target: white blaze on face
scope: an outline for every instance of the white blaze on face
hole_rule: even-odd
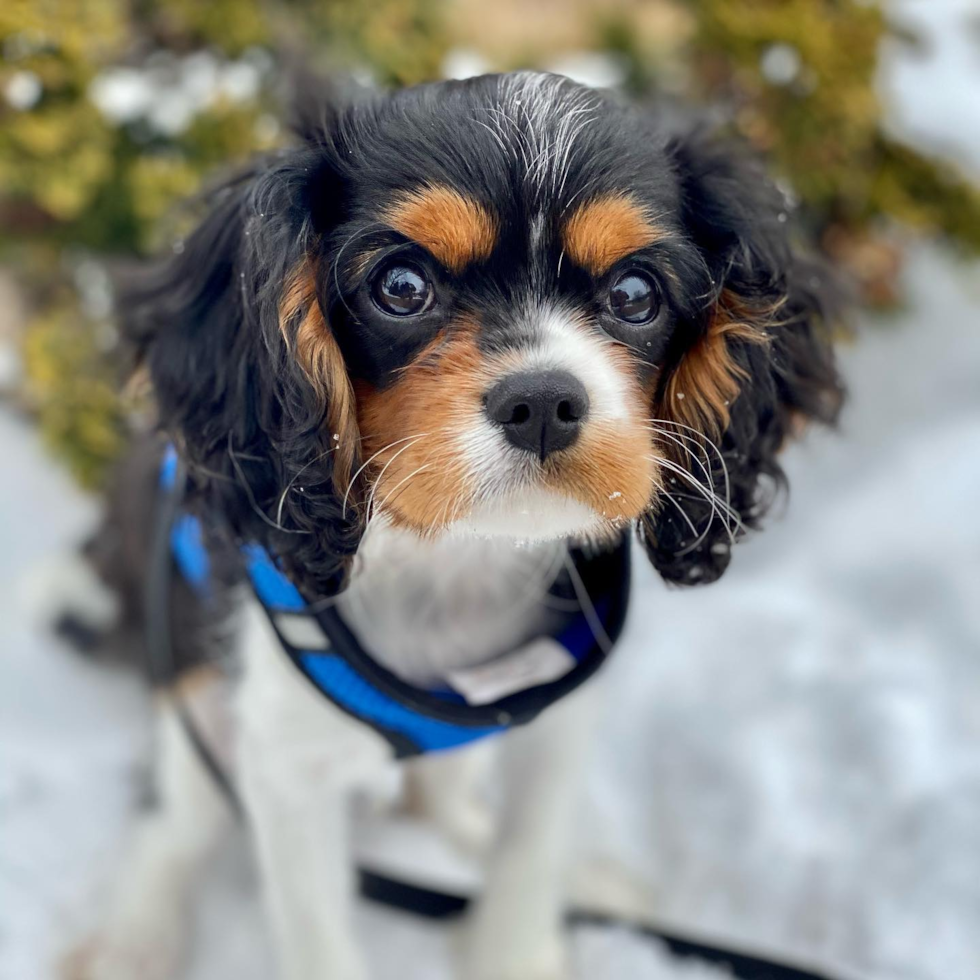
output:
[[[601,516],[584,503],[541,485],[541,466],[536,458],[510,445],[500,427],[492,423],[481,409],[465,422],[458,440],[476,488],[475,501],[466,516],[455,522],[454,529],[483,536],[506,536],[527,541],[568,537],[594,530],[601,522]],[[569,372],[585,385],[590,405],[586,424],[626,422],[630,420],[627,382],[610,353],[613,342],[605,338],[579,314],[557,306],[530,308],[522,317],[527,325],[526,338],[506,356],[498,380],[510,374],[557,370]]]
[[[613,342],[605,338],[581,317],[557,307],[549,307],[535,312],[530,318],[534,326],[532,345],[522,357],[525,363],[519,370],[566,370],[583,383],[588,393],[590,402],[589,417],[593,420],[614,421],[628,419],[627,393],[622,375],[609,353]]]

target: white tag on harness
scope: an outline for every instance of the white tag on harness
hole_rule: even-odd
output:
[[[274,613],[273,617],[276,627],[284,640],[295,649],[305,651],[325,651],[331,649],[331,644],[315,618],[304,614],[286,613]]]
[[[568,650],[552,638],[541,637],[514,651],[487,664],[449,672],[447,679],[454,690],[461,694],[470,705],[485,705],[517,692],[556,680],[571,671],[577,663]]]

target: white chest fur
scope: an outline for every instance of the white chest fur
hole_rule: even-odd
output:
[[[435,685],[459,668],[471,667],[512,650],[553,627],[561,616],[541,601],[563,565],[565,543],[551,543],[524,548],[511,542],[458,537],[429,541],[386,527],[375,527],[367,534],[357,556],[351,587],[339,598],[339,609],[361,643],[376,660],[410,683]],[[262,755],[271,749],[276,757],[259,766],[277,783],[276,792],[286,794],[320,780],[329,772],[331,782],[354,783],[386,766],[391,751],[382,737],[329,704],[287,660],[260,607],[250,598],[244,604],[241,628],[244,673],[237,700],[241,733],[250,756]]]
[[[351,586],[341,599],[340,611],[371,655],[405,680],[421,685],[437,683],[452,669],[473,666],[516,647],[549,628],[558,616],[541,601],[561,568],[566,546],[553,542],[520,548],[511,541],[448,536],[431,541],[385,526],[371,528],[358,553]]]

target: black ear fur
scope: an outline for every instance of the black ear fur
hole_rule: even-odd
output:
[[[839,411],[844,391],[835,367],[829,332],[842,307],[840,292],[828,270],[797,253],[791,244],[786,201],[758,163],[737,146],[697,131],[675,139],[669,149],[681,186],[683,221],[705,264],[709,300],[698,322],[684,325],[663,373],[655,407],[658,418],[677,418],[680,405],[671,382],[685,368],[685,382],[697,389],[697,370],[690,370],[696,347],[716,334],[714,350],[732,380],[734,397],[723,407],[715,432],[710,424],[695,425],[719,447],[728,471],[704,439],[687,442],[687,451],[670,442],[664,449],[692,478],[668,473],[668,489],[675,497],[644,517],[640,531],[651,561],[666,580],[682,584],[702,584],[716,580],[729,565],[731,537],[740,535],[734,518],[713,510],[692,482],[696,478],[726,500],[744,528],[754,528],[786,481],[777,457],[784,441],[810,419],[832,425]],[[681,392],[689,412],[698,391]],[[675,434],[690,435],[690,430],[675,429]]]
[[[312,593],[329,594],[341,588],[362,531],[355,510],[344,516],[340,488],[334,485],[332,432],[324,425],[332,393],[313,386],[291,350],[291,324],[282,330],[280,304],[295,270],[314,259],[342,191],[323,145],[261,163],[210,194],[208,217],[170,257],[139,272],[121,288],[119,306],[124,331],[151,376],[162,424],[188,461],[197,499],[222,515],[237,538],[258,541],[269,547]],[[334,203],[325,189],[334,188]]]

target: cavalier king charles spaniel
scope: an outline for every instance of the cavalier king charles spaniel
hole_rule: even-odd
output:
[[[187,499],[210,540],[212,602],[205,603],[181,580],[173,584],[172,640],[182,711],[161,697],[155,803],[141,823],[104,925],[70,963],[79,980],[164,980],[178,971],[195,873],[229,824],[230,809],[191,743],[182,716],[188,709],[237,785],[254,838],[283,980],[364,980],[367,968],[351,927],[352,865],[347,849],[352,799],[396,767],[389,741],[324,698],[290,665],[267,615],[233,567],[242,543],[257,543],[310,604],[335,609],[375,662],[406,684],[436,689],[562,627],[590,604],[571,554],[599,556],[634,536],[659,575],[678,586],[711,583],[727,569],[733,543],[758,522],[782,481],[778,451],[809,419],[833,423],[842,398],[829,341],[833,291],[825,271],[795,248],[786,196],[741,147],[557,76],[525,72],[430,84],[346,101],[313,98],[296,119],[297,145],[258,162],[212,193],[201,225],[161,262],[143,271],[120,296],[120,321],[152,383],[162,429],[187,468]],[[500,807],[484,886],[469,923],[462,975],[467,980],[556,980],[569,976],[562,934],[563,880],[582,753],[594,736],[591,682],[501,738]],[[91,602],[78,604],[76,620],[98,608],[100,629],[138,626],[163,441],[154,436],[125,461],[106,524],[89,543]],[[459,750],[400,763],[416,807],[439,820],[460,841],[475,843],[491,829],[474,798],[479,753]]]

